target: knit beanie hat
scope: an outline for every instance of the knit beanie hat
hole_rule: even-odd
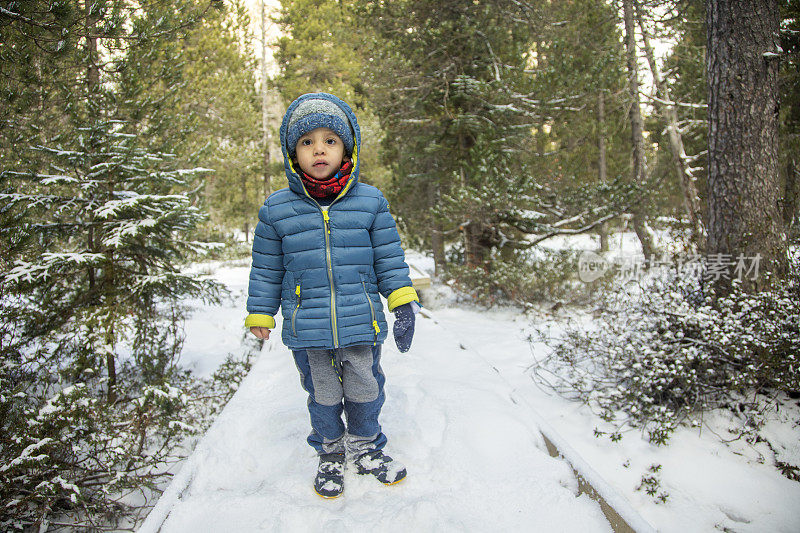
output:
[[[290,156],[295,156],[297,141],[305,134],[318,128],[325,127],[335,132],[342,140],[347,154],[352,154],[354,139],[350,122],[345,113],[338,105],[331,101],[323,99],[314,98],[305,100],[294,109],[288,123],[287,148]]]

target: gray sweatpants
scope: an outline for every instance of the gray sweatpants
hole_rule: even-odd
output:
[[[308,407],[311,419],[312,431],[307,441],[320,453],[343,452],[347,449],[355,457],[371,450],[384,448],[386,440],[377,421],[384,401],[383,387],[385,380],[380,364],[381,344],[373,346],[369,345],[350,346],[337,349],[310,349],[293,351],[304,389],[309,393]],[[344,411],[347,425],[342,422],[341,416]]]

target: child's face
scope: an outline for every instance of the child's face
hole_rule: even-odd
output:
[[[317,128],[299,138],[296,148],[296,158],[301,169],[312,178],[319,179],[326,179],[340,168],[345,158],[344,144],[339,136],[329,128]]]

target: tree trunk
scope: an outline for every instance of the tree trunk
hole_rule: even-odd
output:
[[[434,215],[432,215],[431,228],[431,244],[434,260],[434,276],[437,278],[442,275],[446,261],[445,257],[444,236],[442,222]],[[428,192],[427,197],[430,198],[429,213],[433,213],[433,208],[440,203],[440,189],[441,185],[437,182],[431,179],[428,186]]]
[[[708,233],[709,266],[715,261],[735,263],[740,257],[752,262],[758,261],[759,274],[754,280],[744,276],[743,285],[748,290],[757,291],[767,286],[767,281],[763,273],[770,272],[773,278],[782,278],[788,270],[788,246],[779,209],[780,193],[778,166],[778,60],[769,54],[778,51],[779,7],[778,0],[706,0],[707,32],[707,65],[709,98]],[[720,292],[725,293],[730,287],[730,279],[716,275],[712,281]],[[740,277],[731,270],[730,277]]]
[[[100,19],[99,12],[92,12],[93,2],[87,0],[83,3],[86,14],[86,43],[87,65],[86,75],[88,108],[92,110],[92,105],[99,96],[100,84],[100,77],[98,47],[98,39],[96,35],[96,26]],[[112,317],[106,317],[105,330],[103,336],[103,350],[106,361],[108,378],[107,403],[115,403],[117,396],[117,377],[114,353],[114,321]],[[99,297],[113,298],[116,290],[114,280],[114,265],[112,255],[107,252],[106,264],[101,271],[102,275],[98,289],[103,294]],[[97,133],[93,132],[88,144],[89,154],[87,160],[87,168],[92,168],[96,163],[95,156],[99,149]],[[95,235],[94,229],[91,225],[87,237],[89,252],[96,253],[100,251],[97,246],[98,241],[102,242],[102,236]],[[90,287],[97,286],[96,271],[90,267],[89,274]],[[113,185],[108,175],[106,197],[111,200],[113,193]],[[105,301],[105,304],[113,314],[114,301]],[[100,118],[94,115],[95,120]]]
[[[97,49],[97,38],[93,36],[98,17],[89,13],[89,0],[84,1],[84,8],[86,12],[87,38],[86,44],[87,62],[86,79],[87,101],[90,102],[96,97],[99,86],[99,69],[97,63],[98,58]],[[92,254],[97,252],[95,243],[94,226],[90,223],[87,234],[87,248]],[[95,268],[89,265],[87,273],[90,293],[94,293],[97,284]],[[96,143],[91,142],[94,138],[90,138],[89,148],[92,153],[96,151]],[[93,165],[92,157],[90,153],[88,163],[90,169]]]
[[[791,234],[794,228],[793,227],[796,221],[798,208],[797,171],[795,159],[793,155],[789,154],[787,160],[787,172],[784,192],[783,215],[783,219],[787,234]]]
[[[445,263],[445,254],[443,232],[441,223],[437,221],[432,224],[431,241],[433,252],[435,270],[434,271],[434,276],[438,278],[442,274]]]
[[[480,258],[478,238],[479,240],[479,232],[477,227],[477,223],[473,218],[464,225],[465,247],[465,261],[467,266],[474,267],[483,266]]]
[[[249,243],[249,227],[250,215],[248,207],[247,196],[247,177],[242,175],[241,186],[242,208],[245,212],[243,214],[244,223],[243,226],[243,230],[245,238],[245,242]]]
[[[700,250],[705,250],[705,232],[702,226],[699,197],[695,183],[695,179],[686,163],[684,146],[678,126],[678,117],[676,107],[656,101],[655,106],[661,114],[666,124],[673,164],[675,169],[677,179],[682,192],[684,208],[689,219],[691,231],[695,242]],[[664,82],[654,56],[647,29],[644,23],[638,0],[633,0],[637,20],[642,34],[646,56],[653,78],[659,98],[667,103],[672,101],[668,86]]]
[[[605,115],[604,94],[602,90],[598,94],[598,107],[597,111],[598,131],[598,180],[602,183],[607,182],[607,168],[606,151],[605,128]],[[599,226],[598,231],[600,239],[600,251],[605,252],[609,250],[608,237],[608,224],[605,222]]]
[[[99,59],[97,42],[98,40],[95,34],[96,25],[99,20],[99,15],[90,13],[90,8],[93,4],[87,0],[85,3],[87,14],[86,22],[87,26],[87,71],[87,84],[88,96],[90,100],[96,95],[100,85],[99,68],[98,63]]]
[[[598,117],[598,178],[601,183],[606,182],[607,178],[606,144],[605,133],[605,115],[604,94],[601,90],[598,95],[598,110],[597,108]]]
[[[632,134],[633,154],[633,172],[634,180],[640,185],[644,183],[647,175],[643,133],[643,122],[640,107],[637,54],[634,27],[632,0],[623,0],[626,50],[629,79],[629,90],[631,98],[631,104],[630,117]],[[651,233],[646,223],[643,206],[646,202],[644,198],[640,198],[633,207],[632,212],[633,226],[641,245],[646,264],[650,264],[655,248]]]
[[[109,380],[107,394],[107,401],[110,405],[116,402],[117,396],[116,392],[117,384],[117,380],[114,354],[108,350],[106,353],[106,362],[108,370],[108,374]]]
[[[463,227],[465,255],[465,262],[468,267],[480,267],[486,270],[487,268],[486,260],[488,255],[485,251],[485,244],[483,236],[486,230],[486,226],[479,216],[477,210],[471,211],[467,215],[467,220]],[[464,133],[459,133],[459,147],[462,151],[464,160],[466,159],[471,146],[467,137]],[[462,187],[466,187],[468,183],[468,177],[465,172],[463,165],[460,169],[460,178]]]
[[[268,119],[267,69],[266,63],[267,57],[266,28],[267,21],[266,17],[265,0],[260,0],[261,18],[261,94],[262,116],[262,128],[264,159],[264,196],[268,197],[271,193],[270,166],[271,161],[270,152],[270,137]]]
[[[608,222],[603,222],[599,227],[598,231],[600,239],[600,245],[599,252],[608,252],[610,248],[609,245],[609,237]]]

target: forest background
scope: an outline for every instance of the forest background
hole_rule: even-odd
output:
[[[313,91],[332,92],[351,104],[359,117],[364,143],[361,179],[384,190],[407,246],[432,255],[438,277],[482,305],[513,303],[524,310],[590,303],[613,282],[577,283],[579,257],[573,250],[548,251],[540,245],[554,236],[596,234],[599,253],[607,251],[609,234],[634,229],[646,264],[673,263],[690,257],[723,259],[732,267],[738,257],[761,257],[762,275],[739,285],[726,276],[701,277],[685,300],[707,302],[722,322],[741,325],[701,368],[724,381],[685,380],[677,394],[649,394],[649,405],[610,396],[602,409],[629,412],[635,423],[655,423],[652,439],[665,441],[695,387],[798,392],[797,259],[791,252],[798,241],[797,158],[800,148],[798,1],[751,2],[759,38],[739,37],[738,48],[757,47],[756,84],[739,83],[735,97],[751,113],[736,123],[712,99],[731,87],[719,72],[735,71],[738,27],[727,42],[714,30],[727,3],[690,0],[539,1],[475,0],[470,2],[302,0],[271,5],[219,0],[31,0],[0,5],[0,267],[0,465],[0,523],[4,530],[38,526],[135,524],[191,438],[203,432],[249,368],[249,360],[230,359],[210,380],[199,380],[179,366],[186,298],[219,299],[222,287],[182,272],[189,261],[246,257],[259,206],[270,193],[286,185],[276,130],[284,108],[298,95]],[[750,306],[775,321],[768,339],[742,341],[763,318],[739,312],[755,296],[760,304]],[[685,332],[691,339],[714,334],[694,324],[662,322],[652,327]],[[667,232],[677,248],[661,250],[652,233]],[[699,409],[725,402],[715,397],[689,403]],[[652,414],[659,401],[674,417]],[[742,124],[739,137],[724,128],[730,123]]]

